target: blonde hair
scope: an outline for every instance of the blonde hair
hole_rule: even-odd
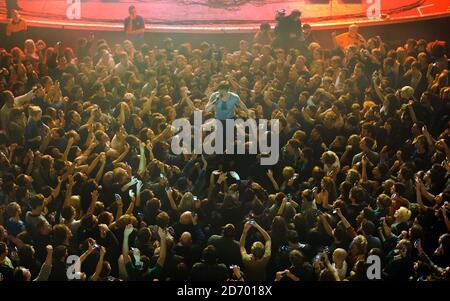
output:
[[[42,114],[42,109],[38,106],[30,106],[29,109],[29,116],[32,117],[38,116],[38,114]]]

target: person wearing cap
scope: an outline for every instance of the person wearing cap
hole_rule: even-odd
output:
[[[218,91],[213,93],[212,94],[205,108],[205,112],[210,112],[215,108],[215,118],[219,120],[224,121],[228,119],[235,119],[235,109],[239,109],[248,112],[246,105],[242,102],[240,98],[236,93],[230,92],[230,84],[226,81],[224,81],[219,84]]]
[[[124,23],[124,29],[126,36],[126,38],[130,40],[135,43],[139,43],[143,41],[144,40],[145,24],[144,20],[141,16],[137,15],[136,7],[133,5],[131,5],[128,10],[129,12],[129,16],[125,18]]]
[[[334,32],[333,35],[336,45],[342,49],[340,50],[345,50],[351,45],[361,46],[365,46],[366,44],[366,40],[362,35],[358,33],[359,27],[359,26],[355,24],[351,24],[349,28],[348,32],[335,36]]]

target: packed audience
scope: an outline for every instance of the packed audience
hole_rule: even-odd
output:
[[[378,36],[365,39],[354,25],[345,35],[332,36],[334,47],[327,50],[315,41],[309,25],[304,23],[299,48],[278,48],[270,26],[263,24],[252,41],[239,41],[237,50],[204,42],[197,49],[189,43],[178,45],[168,37],[160,47],[150,46],[150,42],[136,45],[129,41],[114,45],[93,36],[79,41],[75,49],[28,39],[18,47],[0,51],[0,281],[119,281],[123,280],[220,281],[369,281],[374,256],[380,259],[379,279],[389,281],[448,280],[450,276],[450,122],[449,62],[445,42],[408,39],[403,46],[390,43]],[[279,119],[280,161],[274,166],[261,166],[260,155],[174,155],[171,150],[171,140],[176,133],[170,123],[179,118],[191,119],[195,111],[201,111],[205,120],[215,115],[204,110],[210,96],[225,79],[249,110],[237,112],[241,118]]]

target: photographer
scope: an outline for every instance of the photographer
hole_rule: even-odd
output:
[[[291,14],[286,17],[284,9],[278,12],[276,18],[277,24],[275,28],[275,38],[273,42],[273,48],[282,48],[286,50],[293,48],[300,48],[304,40],[301,19],[300,21],[301,12],[296,9],[291,12]]]

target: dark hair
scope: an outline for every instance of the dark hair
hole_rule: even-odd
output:
[[[7,244],[5,242],[1,242],[0,240],[0,255],[4,254],[5,253],[6,253],[7,248]]]
[[[30,206],[32,210],[33,210],[40,206],[44,205],[44,196],[42,194],[38,194],[30,198],[29,203]]]
[[[212,245],[208,245],[208,246],[204,248],[202,253],[202,257],[205,263],[211,265],[216,263],[217,261],[217,252],[216,248]]]
[[[266,22],[264,22],[260,24],[260,30],[270,30],[271,28],[270,24]]]
[[[66,225],[62,224],[58,224],[53,227],[53,237],[54,243],[55,245],[64,244],[64,243],[69,236],[70,230]]]
[[[375,232],[375,228],[376,228],[374,223],[370,221],[366,220],[364,220],[362,224],[362,229],[366,235],[373,235]]]
[[[54,262],[58,262],[65,258],[67,251],[67,247],[64,245],[59,245],[55,247],[53,253],[53,258]]]
[[[168,214],[166,212],[162,211],[156,216],[155,223],[158,226],[162,228],[166,228],[169,226],[170,218]]]
[[[223,236],[227,238],[234,238],[235,234],[235,228],[233,224],[226,224],[223,230]]]
[[[224,81],[220,82],[220,83],[218,87],[219,90],[229,90],[230,88],[230,83],[227,81]]]

